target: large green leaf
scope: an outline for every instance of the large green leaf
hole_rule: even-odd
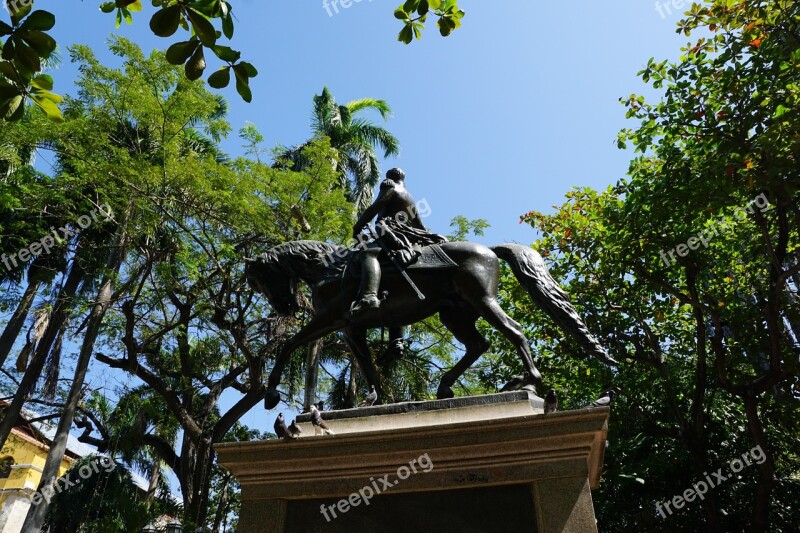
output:
[[[168,62],[174,65],[183,65],[192,55],[198,46],[202,46],[200,42],[196,40],[177,42],[169,47],[166,52],[166,58]]]
[[[181,5],[176,4],[171,6],[161,9],[154,14],[150,21],[150,28],[157,36],[164,37],[172,36],[177,30],[181,19]]]
[[[230,82],[230,73],[231,67],[226,66],[213,73],[208,79],[208,82],[211,87],[218,89],[224,88],[228,86]]]
[[[41,10],[37,10],[32,13],[26,18],[20,28],[33,30],[48,31],[55,25],[56,19],[55,15],[49,12]]]
[[[189,8],[187,11],[187,16],[192,25],[194,32],[200,40],[205,46],[212,47],[215,45],[217,36],[216,35],[216,31],[211,23],[204,15],[193,9]]]
[[[185,72],[188,79],[194,81],[201,77],[206,67],[206,63],[204,55],[204,47],[199,46],[186,64],[185,68]]]

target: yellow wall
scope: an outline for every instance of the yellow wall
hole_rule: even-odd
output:
[[[17,492],[21,489],[27,489],[28,495],[37,489],[41,476],[41,471],[44,467],[49,447],[14,429],[9,437],[5,445],[0,452],[0,460],[9,456],[13,457],[15,465],[32,465],[24,468],[12,468],[9,478],[0,479],[0,507],[10,491]],[[59,477],[63,475],[75,460],[65,457],[62,461],[59,471]]]

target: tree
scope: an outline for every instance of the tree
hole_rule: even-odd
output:
[[[336,156],[332,161],[333,167],[338,173],[343,187],[349,191],[351,200],[355,203],[359,211],[363,210],[371,204],[375,187],[381,176],[376,154],[376,147],[384,151],[384,157],[399,155],[399,142],[389,131],[374,124],[368,120],[355,116],[360,112],[368,110],[377,111],[385,121],[390,115],[392,111],[386,101],[369,98],[352,101],[344,105],[338,105],[326,86],[320,95],[315,95],[312,116],[313,139],[300,146],[283,151],[279,156],[277,166],[284,166],[288,161],[292,164],[291,168],[302,171],[307,164],[302,155],[304,148],[311,142],[324,138],[329,139],[330,145],[336,152]]]
[[[150,522],[162,516],[177,516],[180,511],[179,507],[171,498],[168,491],[160,491],[152,506],[147,504],[146,496],[134,482],[130,472],[122,465],[115,463],[110,459],[97,456],[91,456],[76,461],[65,476],[67,481],[62,482],[63,490],[56,493],[50,505],[45,524],[52,531],[66,531],[80,533],[125,533],[133,531],[140,531]],[[83,471],[94,472],[86,477],[79,475]]]
[[[563,280],[615,358],[625,362],[614,375],[594,367],[592,362],[571,366],[563,355],[574,350],[513,291],[506,293],[507,302],[536,339],[544,374],[560,392],[567,406],[577,407],[614,382],[623,391],[612,416],[627,423],[611,427],[607,478],[599,518],[610,529],[695,530],[701,522],[709,531],[792,531],[797,522],[798,474],[800,467],[792,436],[798,421],[798,288],[800,221],[797,170],[797,88],[800,47],[797,3],[776,1],[695,4],[679,28],[684,34],[703,29],[703,37],[687,46],[677,64],[651,60],[640,75],[664,94],[657,104],[635,95],[623,100],[630,118],[641,121],[638,128],[620,132],[620,147],[631,142],[642,155],[632,161],[628,178],[604,192],[576,188],[553,214],[529,213],[522,218],[542,233],[535,247],[550,260],[555,277]],[[656,507],[720,468],[729,473],[729,462],[754,449],[760,459],[680,513],[665,513]],[[515,362],[503,355],[498,368]],[[574,374],[588,377],[575,384]]]
[[[274,169],[257,161],[224,158],[214,141],[231,130],[218,99],[199,84],[189,81],[158,52],[147,58],[129,41],[115,40],[111,49],[125,60],[122,70],[102,67],[88,48],[77,47],[71,51],[83,74],[77,97],[69,99],[65,111],[68,122],[48,125],[43,117],[10,125],[24,129],[37,125],[45,129],[33,145],[53,150],[59,158],[58,173],[45,179],[49,192],[38,201],[14,206],[15,217],[35,221],[41,205],[67,205],[65,220],[76,220],[95,202],[110,201],[116,217],[93,234],[87,230],[71,239],[66,253],[68,265],[29,364],[0,429],[9,431],[15,415],[30,397],[58,340],[71,332],[83,343],[67,404],[63,404],[57,442],[65,439],[77,411],[77,424],[90,430],[82,438],[99,445],[105,441],[98,424],[81,408],[83,378],[92,356],[153,389],[182,430],[178,445],[148,439],[147,447],[157,447],[161,461],[175,471],[183,489],[186,522],[197,524],[205,522],[214,454],[212,444],[224,438],[240,417],[263,397],[262,377],[275,345],[297,322],[262,319],[269,311],[245,289],[242,257],[251,256],[288,238],[303,237],[341,241],[348,232],[353,213],[330,162],[336,155],[325,140],[308,144],[303,155],[310,162],[304,173]],[[42,233],[32,224],[15,244],[3,240],[4,249],[25,248]],[[233,390],[243,397],[233,408],[217,413],[219,396]],[[56,463],[62,450],[57,443],[51,450],[43,483],[52,483],[49,465]],[[298,212],[317,229],[309,235],[297,219]],[[37,182],[29,177],[21,186],[30,187]]]

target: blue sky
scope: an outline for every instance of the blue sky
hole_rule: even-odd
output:
[[[394,39],[401,26],[391,13],[400,0],[362,0],[330,17],[321,0],[233,0],[237,23],[234,46],[261,71],[253,82],[254,102],[246,105],[231,89],[224,91],[230,102],[230,119],[236,130],[250,120],[263,132],[269,146],[295,144],[308,139],[312,97],[327,85],[340,103],[367,96],[388,100],[395,115],[385,124],[401,141],[401,156],[387,161],[383,167],[400,166],[406,171],[408,187],[417,198],[426,198],[433,209],[427,225],[444,234],[455,215],[487,219],[492,226],[482,241],[491,244],[509,240],[531,242],[536,236],[529,227],[518,225],[520,215],[531,210],[548,211],[573,185],[602,188],[624,176],[631,154],[615,149],[616,132],[627,124],[618,98],[647,90],[636,74],[650,57],[675,58],[685,39],[675,34],[676,12],[663,18],[650,0],[532,2],[528,0],[460,1],[467,14],[462,28],[446,39],[431,25],[422,40],[405,47]],[[100,13],[94,1],[39,1],[36,6],[58,14],[54,34],[62,46],[74,43],[91,44],[100,58],[112,61],[103,44],[114,30],[113,16]],[[147,23],[153,8],[148,7],[118,33],[135,39],[146,48],[163,47],[172,41],[151,36]],[[76,69],[66,60],[57,73],[56,91],[71,92]],[[235,134],[224,147],[234,155],[240,151]]]
[[[432,210],[426,224],[434,231],[447,234],[450,220],[457,215],[488,220],[491,226],[481,241],[491,245],[506,241],[531,242],[537,237],[529,226],[519,224],[519,215],[532,210],[549,211],[573,185],[604,188],[624,177],[631,154],[615,148],[616,132],[627,125],[619,98],[635,93],[650,94],[636,75],[650,57],[675,59],[686,39],[675,34],[676,13],[661,15],[651,0],[533,2],[529,0],[459,0],[467,15],[460,30],[443,39],[432,24],[421,40],[406,47],[395,40],[400,26],[391,13],[400,0],[362,0],[330,17],[321,0],[232,0],[238,21],[233,45],[261,71],[253,83],[254,102],[246,105],[231,89],[224,92],[230,103],[230,120],[236,130],[250,120],[266,136],[268,146],[297,144],[309,138],[312,97],[327,85],[340,103],[367,96],[388,100],[395,114],[385,125],[401,140],[401,157],[384,162],[384,169],[399,165],[406,170],[408,186],[417,199],[426,198]],[[77,43],[91,45],[102,60],[115,64],[104,44],[114,29],[114,17],[98,11],[99,1],[38,1],[35,7],[56,12],[58,22],[52,33],[61,45],[64,62],[56,73],[56,93],[71,94],[76,73],[63,47]],[[135,39],[146,49],[164,47],[173,41],[152,36],[147,25],[152,9],[148,2],[144,12],[136,15],[133,27],[123,26],[117,33]],[[275,415],[258,406],[241,420],[260,431],[271,427]],[[120,384],[124,376],[95,368],[92,381]],[[224,146],[233,155],[241,152],[235,134]]]

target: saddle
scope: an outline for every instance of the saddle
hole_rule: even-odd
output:
[[[410,270],[417,269],[440,269],[455,268],[459,266],[450,258],[438,244],[431,244],[420,249],[420,254],[415,261],[405,268]],[[381,268],[388,266],[394,267],[388,258],[385,259],[381,258]]]

